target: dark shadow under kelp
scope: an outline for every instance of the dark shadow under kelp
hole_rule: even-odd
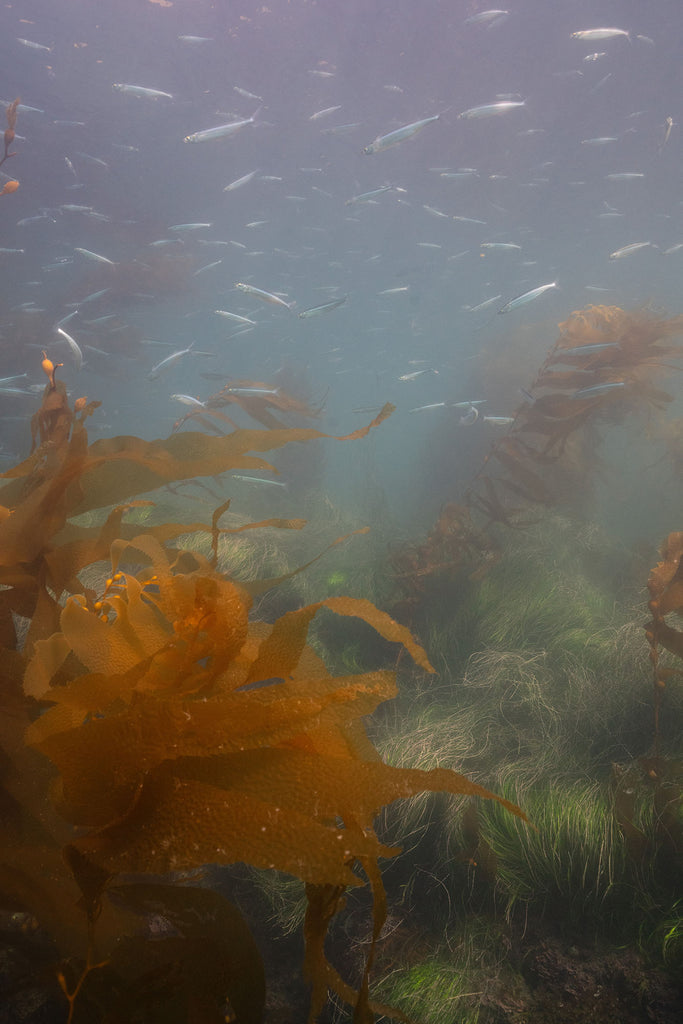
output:
[[[355,1020],[366,1023],[391,1010],[370,1003],[367,981],[387,909],[379,862],[398,853],[378,840],[372,822],[380,807],[428,788],[499,799],[455,772],[390,768],[382,762],[362,720],[396,692],[394,673],[381,670],[334,677],[307,642],[309,624],[320,608],[363,619],[386,640],[403,644],[424,671],[432,671],[425,655],[406,630],[366,600],[334,597],[288,612],[271,625],[250,620],[251,597],[278,581],[232,582],[215,570],[219,540],[232,531],[219,525],[228,501],[215,510],[210,523],[128,523],[125,514],[141,504],[135,497],[177,480],[241,469],[269,468],[258,453],[327,436],[309,428],[241,430],[219,437],[190,432],[154,442],[123,436],[89,443],[85,424],[99,403],[78,399],[73,410],[47,356],[48,387],[33,422],[34,452],[6,474],[0,493],[0,591],[2,798],[1,903],[13,919],[35,924],[50,941],[41,969],[61,989],[62,1019],[75,1022],[215,1022],[226,1019],[255,1024],[263,1018],[265,978],[261,958],[238,907],[200,883],[203,865],[240,863],[292,873],[306,883],[304,975],[311,987],[309,1021],[318,1019],[330,991],[355,1007]],[[344,903],[346,889],[367,885],[372,893],[371,934],[357,988],[344,981],[323,952],[328,926]],[[175,549],[174,538],[200,531],[211,537],[212,556]],[[102,587],[83,585],[80,575],[107,561],[112,568]],[[392,412],[386,406],[371,424],[340,440],[360,439]],[[101,509],[99,525],[82,525],[75,517]],[[265,526],[300,529],[300,520],[267,520]]]

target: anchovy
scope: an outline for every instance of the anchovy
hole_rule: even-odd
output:
[[[480,24],[487,24],[490,28],[494,22],[503,21],[509,15],[509,11],[505,10],[487,10],[479,12],[465,19],[463,24],[467,25]]]
[[[480,245],[480,249],[486,249],[504,251],[521,251],[522,247],[519,245],[514,243],[492,242],[482,242]]]
[[[389,185],[384,185],[372,190],[353,196],[345,202],[345,205],[353,205],[353,204],[369,202],[378,196],[388,191],[392,190],[393,186]]]
[[[190,353],[193,348],[194,343],[185,349],[173,353],[162,360],[151,369],[147,375],[147,380],[153,380],[157,379],[162,371],[170,368],[184,356]]]
[[[571,34],[571,38],[581,41],[593,42],[618,37],[624,37],[630,40],[630,32],[616,28],[598,28],[596,29],[578,31]]]
[[[268,485],[286,488],[287,484],[283,482],[265,478],[249,476],[238,474],[232,474],[232,479],[234,479],[249,483],[264,485]]]
[[[499,315],[516,309],[534,300],[539,297],[548,290],[553,289],[558,287],[556,282],[552,282],[538,287],[522,294],[516,297],[511,300],[498,310]]]
[[[197,269],[191,276],[196,277],[208,270],[209,270],[221,265],[223,261],[221,260],[217,260],[203,266]]]
[[[622,388],[626,386],[626,381],[613,381],[586,387],[578,390],[571,395],[571,399],[587,399],[595,397],[599,397],[616,389]]]
[[[658,248],[650,242],[637,242],[626,245],[610,254],[609,259],[614,260],[629,256],[645,248]]]
[[[219,140],[231,137],[239,131],[247,126],[255,124],[258,110],[251,117],[231,122],[230,123],[199,131],[186,136],[184,140],[187,143],[201,143]]]
[[[262,101],[262,97],[247,90],[239,86],[233,86],[233,90],[243,97],[251,100]]]
[[[51,52],[52,47],[42,44],[23,38],[17,37],[17,41],[22,45],[28,48],[40,51]]]
[[[619,172],[606,175],[606,180],[617,182],[622,181],[630,181],[644,178],[645,174],[642,172]]]
[[[223,191],[227,192],[232,191],[247,184],[255,177],[259,170],[255,170],[244,175],[233,181],[224,187]]]
[[[76,340],[60,327],[57,327],[57,333],[65,339],[74,358],[77,370],[80,371],[83,365],[83,354],[81,349]]]
[[[79,247],[74,247],[74,251],[77,252],[86,258],[93,261],[109,265],[116,265],[115,262],[103,256],[86,249]]]
[[[189,223],[184,223],[173,225],[168,228],[169,231],[182,232],[208,229],[212,227],[212,222],[191,222]]]
[[[194,407],[199,407],[205,409],[207,408],[206,404],[198,399],[192,396],[184,394],[173,394],[169,397],[186,405]]]
[[[563,357],[579,355],[588,355],[603,351],[612,348],[620,348],[619,342],[599,342],[558,349],[555,354],[555,358],[561,361]]]
[[[439,402],[417,407],[407,411],[412,414],[424,411],[429,411],[437,408],[441,408],[446,407],[447,402]]]
[[[114,83],[112,87],[115,91],[134,96],[138,98],[147,98],[155,100],[161,98],[174,99],[173,95],[167,92],[151,88],[122,83]]]
[[[468,109],[462,112],[457,116],[461,119],[480,119],[503,114],[522,107],[526,106],[525,101],[506,100],[498,102],[476,106]]]
[[[373,142],[364,148],[363,152],[368,155],[381,152],[412,137],[429,124],[439,120],[440,115],[435,115],[404,126],[382,136],[378,136]]]
[[[229,386],[223,389],[225,393],[243,395],[276,395],[280,393],[278,388],[238,386]]]
[[[467,312],[472,313],[479,312],[487,309],[494,305],[502,296],[499,294],[486,300],[473,307],[464,307]]]
[[[322,109],[309,116],[309,121],[314,121],[325,117],[341,109],[341,105],[334,106]]]
[[[320,316],[337,308],[346,302],[348,295],[344,296],[318,306],[312,307],[298,313],[299,318],[305,319]]]
[[[413,371],[400,376],[399,376],[398,380],[404,382],[411,382],[417,379],[424,374],[429,373],[439,374],[439,370],[428,368]]]
[[[514,424],[514,417],[489,415],[485,415],[481,418],[483,422],[488,422],[498,426],[508,426]]]
[[[256,322],[246,317],[224,310],[215,310],[214,313],[233,322],[245,325],[255,326]]]
[[[285,308],[291,311],[294,306],[278,296],[274,294],[256,287],[238,281],[234,286],[246,294],[269,304]]]

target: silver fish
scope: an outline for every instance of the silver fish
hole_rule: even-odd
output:
[[[109,265],[116,265],[115,262],[106,257],[81,247],[74,247],[74,251],[80,254],[86,258],[94,262],[97,262]]]
[[[333,310],[344,304],[347,300],[347,294],[342,297],[335,299],[321,305],[313,307],[303,310],[298,314],[299,318],[305,319],[317,317]]]
[[[174,99],[173,95],[167,92],[151,88],[123,83],[114,83],[112,88],[118,92],[138,98],[146,98],[154,100],[161,98]]]
[[[426,126],[440,119],[438,114],[401,127],[385,135],[379,136],[370,144],[364,148],[363,152],[369,155],[379,153],[412,137]]]
[[[519,245],[514,243],[494,242],[483,242],[479,245],[480,249],[485,249],[503,251],[521,251],[522,247]]]
[[[494,425],[501,426],[511,426],[514,422],[514,417],[489,415],[484,415],[482,418],[482,422],[488,422]]]
[[[222,191],[227,192],[235,190],[249,183],[255,177],[259,170],[255,170],[244,175],[233,181],[224,187]]]
[[[571,395],[571,399],[589,399],[595,397],[599,397],[614,390],[620,389],[626,386],[626,381],[613,381],[586,387],[578,390]]]
[[[462,307],[466,312],[473,313],[482,311],[487,309],[494,305],[502,296],[499,294],[497,295],[485,300],[473,307]]]
[[[192,396],[184,394],[172,394],[170,398],[192,407],[206,409],[207,407],[205,403]]]
[[[193,272],[192,276],[196,277],[205,272],[216,267],[221,265],[223,261],[221,260],[217,260],[205,265],[204,265]]]
[[[243,97],[251,100],[262,101],[262,97],[247,90],[239,86],[233,86],[233,90]]]
[[[624,246],[610,254],[609,259],[614,260],[629,256],[646,248],[658,248],[650,242],[636,242]]]
[[[341,105],[334,106],[322,109],[309,116],[308,120],[313,121],[321,119],[341,109]]]
[[[174,365],[183,357],[191,352],[193,348],[194,343],[185,349],[172,353],[154,366],[147,375],[147,380],[154,380],[158,378],[162,372],[168,369]]]
[[[186,136],[184,140],[187,143],[201,143],[215,141],[229,138],[244,128],[250,125],[254,125],[259,111],[257,110],[251,117],[234,121],[230,123],[199,131]]]
[[[498,310],[499,315],[516,309],[534,300],[539,297],[548,290],[557,288],[557,282],[552,282],[538,287],[522,294],[516,297],[511,300]]]
[[[80,371],[83,365],[83,354],[81,349],[75,339],[60,327],[57,327],[57,333],[66,340],[74,360],[77,370]]]
[[[17,37],[17,41],[22,45],[30,49],[33,49],[39,51],[51,52],[52,47],[42,44],[23,38]]]
[[[467,25],[480,24],[484,24],[491,28],[493,23],[501,22],[507,18],[509,11],[505,10],[485,10],[469,17],[464,20],[463,24]]]
[[[168,228],[169,231],[178,232],[183,232],[209,229],[213,226],[211,222],[187,222],[189,223],[184,223],[173,225]]]
[[[458,115],[459,119],[481,119],[503,114],[526,106],[525,101],[506,100],[498,102],[480,105],[468,109],[462,112]]]
[[[276,486],[282,488],[286,488],[287,484],[283,482],[269,479],[238,474],[233,473],[230,478],[245,482],[260,485],[267,485]]]
[[[279,389],[277,388],[240,386],[229,387],[223,389],[226,393],[242,395],[279,395]]]
[[[445,402],[440,402],[436,403],[433,403],[408,410],[408,412],[412,414],[424,411],[429,411],[438,408],[442,408],[446,407],[447,403]]]
[[[234,285],[242,292],[269,304],[285,308],[291,311],[294,305],[289,303],[277,295],[245,283],[238,282]]]
[[[439,374],[438,370],[430,368],[426,368],[407,373],[403,375],[399,376],[398,380],[404,382],[411,382],[417,379],[424,374],[428,373]]]
[[[583,30],[571,33],[571,38],[581,41],[589,42],[600,41],[607,39],[619,37],[626,37],[630,42],[630,32],[616,28],[595,28],[597,29]]]
[[[385,185],[354,196],[347,200],[346,199],[345,205],[352,205],[362,203],[370,202],[380,195],[390,190],[394,187],[390,185]]]
[[[214,313],[233,322],[245,325],[255,326],[256,322],[246,317],[224,310],[214,310]]]
[[[562,361],[564,356],[587,355],[604,351],[611,348],[620,348],[619,342],[598,342],[558,349],[555,353],[554,357],[554,361]]]

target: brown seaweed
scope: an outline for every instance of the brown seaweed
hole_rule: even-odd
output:
[[[61,383],[51,378],[35,421],[36,448],[28,459],[5,474],[0,496],[1,745],[5,753],[0,854],[1,903],[33,916],[53,937],[61,958],[54,971],[72,1023],[130,1019],[141,1011],[148,1022],[233,1019],[249,1024],[263,1020],[263,966],[239,909],[217,894],[178,881],[178,872],[240,861],[297,875],[307,883],[305,971],[312,989],[309,1022],[314,1022],[331,989],[354,1006],[357,1021],[371,1021],[375,1013],[402,1014],[370,1003],[367,980],[387,908],[378,860],[398,854],[375,835],[374,817],[382,806],[426,790],[500,799],[454,771],[395,769],[383,763],[364,727],[365,717],[396,693],[395,673],[382,670],[335,678],[307,642],[309,624],[320,609],[361,618],[387,640],[402,645],[425,672],[432,671],[424,652],[404,627],[366,601],[335,597],[289,612],[270,625],[252,621],[250,590],[216,572],[215,558],[225,502],[216,509],[210,524],[127,524],[127,511],[148,500],[135,498],[169,482],[265,464],[259,454],[289,444],[330,436],[306,427],[236,431],[220,438],[191,432],[152,442],[129,436],[88,443],[86,423],[98,404],[81,399],[72,411]],[[325,936],[347,888],[369,883],[373,893],[373,935],[359,991],[344,981],[324,956]],[[164,546],[180,534],[202,531],[212,536],[213,559]],[[97,590],[81,585],[81,572],[108,559],[112,572]],[[387,405],[371,423],[338,440],[361,439],[392,412]],[[84,526],[74,516],[100,509],[101,524]],[[28,620],[27,633],[17,637],[16,615]],[[155,921],[162,931],[151,942],[147,933]],[[299,529],[300,521],[277,524]]]
[[[7,129],[5,130],[3,139],[4,143],[4,152],[2,158],[0,158],[0,168],[8,158],[17,154],[10,152],[10,148],[14,140],[18,106],[21,98],[17,97],[6,109]]]
[[[448,531],[450,550],[445,555],[439,522],[424,544],[395,556],[396,578],[402,590],[413,590],[409,600],[414,604],[426,587],[426,576],[448,566],[452,572],[480,576],[495,562],[490,553],[500,546],[492,532],[496,527],[519,528],[536,519],[535,510],[554,507],[589,494],[592,482],[601,476],[597,456],[601,428],[620,425],[640,413],[652,416],[667,408],[673,397],[653,384],[658,375],[679,369],[683,347],[671,340],[683,333],[683,316],[666,318],[648,309],[628,311],[612,306],[591,306],[573,313],[559,326],[560,334],[537,373],[505,434],[493,443],[458,506],[451,504],[446,509],[459,508],[458,523],[467,524],[465,545],[456,532]],[[660,430],[667,438],[673,457],[678,457],[680,432]],[[478,566],[476,555],[477,544],[480,548]]]

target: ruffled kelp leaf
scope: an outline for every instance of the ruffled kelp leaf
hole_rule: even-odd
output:
[[[258,656],[250,670],[248,681],[274,677],[288,678],[296,665],[305,645],[310,622],[320,608],[326,607],[338,614],[358,617],[364,620],[385,639],[402,644],[420,666],[429,672],[434,672],[424,651],[414,640],[409,630],[397,623],[387,614],[381,611],[365,599],[338,597],[324,600],[287,613],[275,622],[270,635],[261,645]]]
[[[270,430],[238,430],[228,435],[217,437],[196,433],[175,434],[164,440],[148,441],[132,436],[124,436],[96,441],[89,447],[87,463],[79,475],[83,496],[71,513],[77,515],[94,508],[113,505],[133,496],[154,490],[167,483],[204,476],[213,476],[230,469],[250,469],[267,470],[272,468],[266,461],[247,453],[271,451],[293,442],[302,442],[323,438],[354,440],[363,437],[393,411],[393,407],[387,406],[370,424],[342,438],[309,428],[289,428]],[[1,503],[4,492],[0,491]]]
[[[343,726],[347,721],[372,713],[378,703],[395,694],[391,674],[378,672],[357,677],[310,681],[305,680],[225,695],[219,699],[186,701],[137,696],[124,712],[103,717],[93,717],[61,732],[53,730],[66,722],[67,700],[45,714],[31,727],[27,738],[58,767],[61,777],[61,808],[66,817],[76,825],[103,826],[125,812],[150,771],[164,762],[178,758],[207,756],[216,774],[206,780],[222,785],[218,755],[295,741],[310,728]]]
[[[331,880],[336,884],[352,886],[362,884],[351,868],[357,856],[391,856],[393,851],[381,845],[372,833],[351,847],[345,830],[324,825],[306,815],[245,794],[237,790],[227,790],[173,774],[172,766],[164,765],[148,777],[130,808],[119,820],[74,841],[75,847],[96,863],[113,871],[164,873],[198,867],[209,863],[226,864],[245,862],[261,868],[277,869],[318,884]]]

